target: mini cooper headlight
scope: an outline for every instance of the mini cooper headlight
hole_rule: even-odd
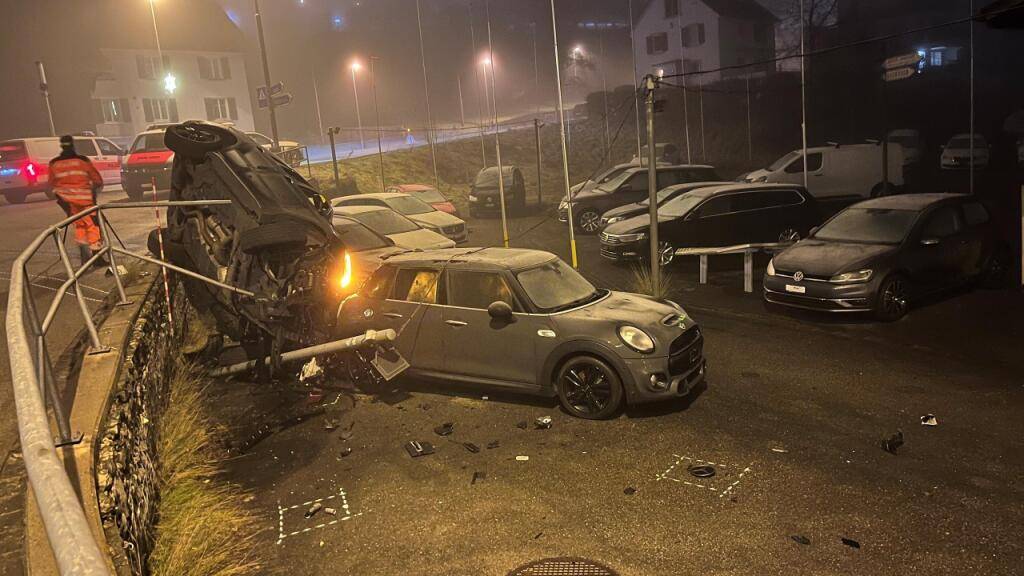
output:
[[[865,269],[859,271],[843,273],[833,276],[829,281],[833,283],[857,283],[869,281],[873,273],[872,269]]]
[[[653,339],[646,333],[642,330],[634,326],[628,325],[623,325],[618,330],[618,334],[623,343],[632,349],[638,352],[645,353],[653,352],[655,347]]]

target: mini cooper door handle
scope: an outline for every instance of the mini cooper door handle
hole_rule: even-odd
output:
[[[389,318],[400,319],[404,317],[400,314],[391,312],[386,312],[388,313],[383,313],[382,315]]]
[[[451,326],[456,327],[462,327],[467,326],[467,322],[456,320],[446,320],[445,323]]]

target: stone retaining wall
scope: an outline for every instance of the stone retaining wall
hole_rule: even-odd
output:
[[[122,357],[123,363],[116,383],[112,389],[106,421],[101,430],[96,458],[96,474],[100,511],[115,565],[120,574],[145,575],[147,561],[154,544],[154,525],[159,497],[158,455],[156,451],[156,429],[167,403],[170,375],[180,356],[190,314],[183,292],[172,284],[170,297],[172,314],[168,315],[168,304],[163,281],[157,276],[147,293],[129,333]]]

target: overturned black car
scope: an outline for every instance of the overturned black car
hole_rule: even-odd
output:
[[[183,275],[184,286],[193,305],[210,321],[215,322],[217,332],[240,344],[251,360],[270,359],[270,369],[278,368],[283,352],[325,343],[338,332],[334,316],[351,276],[351,262],[331,223],[331,206],[322,195],[291,168],[234,128],[203,122],[188,122],[168,127],[164,141],[175,154],[171,178],[170,201],[227,201],[231,203],[169,207],[162,237],[164,256],[173,264],[233,288],[228,288]],[[159,249],[159,239],[153,236],[150,249]]]

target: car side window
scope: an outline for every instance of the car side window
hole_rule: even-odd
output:
[[[959,215],[956,209],[950,206],[946,206],[939,209],[930,216],[924,228],[923,235],[926,238],[944,238],[957,233],[961,228],[961,223]]]
[[[390,293],[395,277],[395,269],[387,266],[383,266],[376,271],[366,282],[361,291],[364,297],[377,300],[385,300]]]
[[[440,271],[432,269],[425,269],[407,268],[399,270],[396,276],[392,293],[392,299],[411,302],[428,303],[437,303],[438,286]]]
[[[657,189],[660,190],[683,181],[684,175],[683,171],[673,170],[657,171]]]
[[[510,305],[514,311],[521,311],[511,290],[501,274],[492,272],[449,271],[449,304],[453,306],[485,310],[494,302],[501,301]]]
[[[807,155],[808,162],[807,168],[808,172],[814,172],[821,169],[823,161],[823,155],[820,153],[812,153]],[[795,160],[788,165],[785,170],[786,173],[803,173],[803,164],[799,155]]]
[[[762,193],[765,207],[772,208],[781,207],[799,204],[803,202],[803,198],[796,190],[770,190]]]
[[[732,195],[726,195],[712,198],[701,205],[697,214],[698,217],[703,218],[716,216],[733,211]]]
[[[628,184],[620,188],[621,191],[634,191],[647,190],[648,186],[648,173],[644,171],[635,174],[628,180]]]
[[[74,138],[74,148],[76,153],[83,156],[92,157],[97,156],[97,152],[96,147],[92,139],[84,138]]]
[[[988,211],[981,203],[975,202],[967,202],[963,207],[966,223],[969,226],[977,226],[988,222],[990,217]]]
[[[120,155],[120,149],[108,140],[101,139],[97,139],[96,142],[100,150],[101,154],[109,156]]]
[[[730,195],[732,200],[731,207],[731,212],[738,212],[756,210],[768,207],[770,204],[770,198],[763,192],[743,192]]]

